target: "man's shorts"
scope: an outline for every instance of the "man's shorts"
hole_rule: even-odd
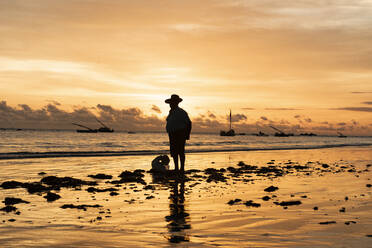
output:
[[[186,130],[178,130],[180,131],[172,132],[168,133],[169,137],[170,145],[170,153],[172,157],[176,157],[178,155],[183,155],[185,152],[186,133]]]

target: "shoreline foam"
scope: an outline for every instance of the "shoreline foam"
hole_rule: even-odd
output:
[[[140,150],[136,151],[72,151],[38,152],[20,152],[4,153],[0,153],[0,160],[26,159],[39,158],[58,158],[65,157],[63,158],[76,157],[103,157],[126,156],[132,156],[153,155],[166,154],[170,152],[167,150]],[[256,148],[242,148],[220,149],[201,149],[197,150],[189,149],[185,152],[189,154],[198,153],[215,153],[238,152],[244,152],[267,151],[276,151],[299,150],[326,149],[329,148],[356,147],[371,147],[372,144],[331,144],[329,145],[320,145],[288,147],[278,147]]]

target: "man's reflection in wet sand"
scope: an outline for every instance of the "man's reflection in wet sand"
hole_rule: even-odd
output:
[[[190,229],[191,227],[189,223],[189,214],[185,211],[185,207],[184,202],[185,204],[184,191],[184,180],[178,179],[170,182],[170,204],[169,202],[170,215],[166,216],[165,218],[168,223],[167,226],[170,236],[168,239],[170,243],[177,243],[185,241],[189,241],[188,233],[184,230]]]

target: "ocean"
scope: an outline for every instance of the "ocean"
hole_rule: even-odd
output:
[[[125,132],[103,133],[78,133],[74,131],[26,130],[0,130],[0,159],[47,158],[47,157],[110,156],[143,155],[152,155],[168,153],[168,137],[166,133],[144,133],[140,132],[131,134]],[[313,149],[320,148],[327,148],[349,146],[372,146],[372,137],[351,137],[343,138],[327,136],[309,136],[276,137],[272,136],[266,137],[261,137],[249,135],[239,135],[232,137],[222,137],[217,134],[204,134],[192,133],[191,138],[187,143],[186,147],[186,151],[190,153],[207,152],[244,151],[273,150]]]

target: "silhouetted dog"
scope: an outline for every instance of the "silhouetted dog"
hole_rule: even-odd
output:
[[[168,156],[166,155],[159,155],[161,156],[157,156],[152,162],[152,167],[151,172],[164,173],[169,170],[169,166],[170,160]]]

